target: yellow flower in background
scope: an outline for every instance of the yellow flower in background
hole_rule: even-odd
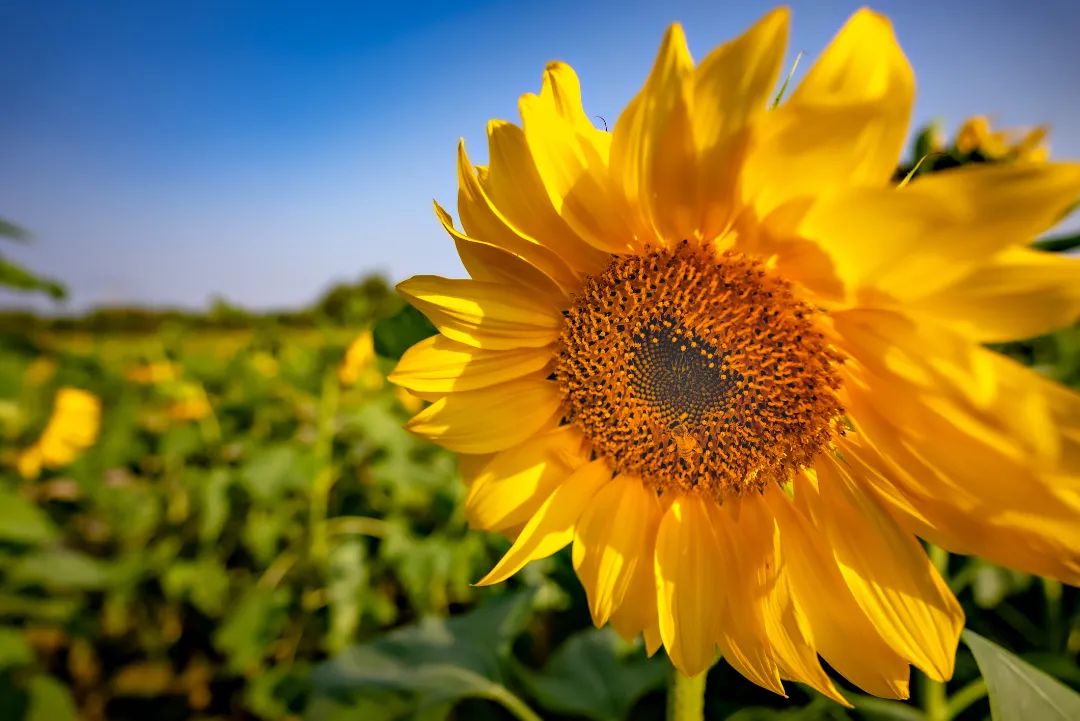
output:
[[[125,370],[125,379],[138,384],[153,385],[173,381],[180,377],[180,371],[176,364],[169,361],[155,361],[134,365]]]
[[[199,383],[183,382],[174,387],[170,393],[171,400],[164,411],[169,420],[180,421],[198,421],[209,416],[213,410],[204,388]]]
[[[1046,162],[1049,157],[1049,150],[1046,143],[1047,130],[1044,126],[1025,131],[1010,129],[992,130],[989,119],[984,116],[974,116],[963,123],[957,134],[955,144],[958,151],[967,154],[978,152],[990,160],[1002,160],[1007,159],[1036,162]]]
[[[55,359],[44,356],[41,356],[36,358],[27,365],[23,375],[23,380],[26,385],[35,387],[43,385],[53,378],[57,370],[58,365]]]
[[[17,465],[20,474],[26,479],[37,478],[42,468],[60,468],[72,462],[96,441],[100,428],[100,401],[87,391],[71,387],[61,387],[56,395],[52,413],[37,441],[18,456]]]
[[[348,347],[343,360],[338,370],[339,382],[345,386],[352,386],[357,385],[365,390],[376,390],[382,386],[383,378],[375,363],[376,358],[372,333],[369,329],[359,335]]]
[[[677,667],[690,676],[708,668],[717,654],[758,685],[783,693],[782,679],[799,680],[842,702],[817,655],[861,688],[883,697],[907,697],[910,663],[939,680],[950,677],[964,614],[917,539],[1072,583],[1080,582],[1080,397],[981,345],[1032,336],[1069,322],[1080,313],[1080,264],[1027,247],[1080,196],[1080,165],[986,164],[917,177],[901,189],[891,185],[914,101],[914,76],[886,18],[864,9],[853,15],[784,104],[767,111],[784,58],[789,14],[781,8],[694,65],[679,25],[668,30],[650,76],[609,133],[596,128],[582,108],[578,78],[565,63],[548,65],[539,94],[520,98],[521,125],[491,121],[487,166],[476,166],[458,149],[460,231],[441,207],[435,209],[471,277],[415,276],[398,287],[441,331],[406,351],[390,380],[433,402],[410,421],[409,429],[463,455],[471,524],[510,535],[514,544],[481,584],[496,583],[569,544],[596,625],[610,623],[626,638],[642,633],[650,653],[663,644]]]
[[[271,378],[276,377],[279,371],[279,364],[277,358],[265,351],[257,351],[250,357],[250,363],[253,369],[261,375],[267,378]]]

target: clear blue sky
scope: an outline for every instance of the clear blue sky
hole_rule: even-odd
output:
[[[215,293],[250,307],[288,306],[309,301],[332,281],[380,270],[396,280],[418,272],[461,274],[452,247],[431,214],[431,198],[455,206],[454,144],[462,135],[475,160],[484,160],[484,124],[492,116],[516,120],[516,97],[536,89],[547,60],[568,60],[582,76],[587,110],[613,121],[643,80],[668,22],[683,21],[696,58],[740,31],[774,4],[766,2],[601,2],[553,0],[542,2],[391,3],[254,1],[122,2],[0,0],[0,216],[22,223],[36,235],[33,245],[3,247],[16,260],[65,281],[73,292],[71,308],[116,301],[200,307]],[[984,112],[1005,125],[1051,124],[1054,156],[1080,159],[1080,100],[1075,79],[1080,62],[1080,2],[881,2],[874,6],[890,15],[918,77],[917,122],[940,116],[951,128],[967,115]],[[803,49],[811,62],[858,2],[795,2],[791,54]],[[27,304],[9,293],[0,305]]]

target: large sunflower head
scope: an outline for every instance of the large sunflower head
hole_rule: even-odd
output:
[[[459,230],[441,207],[435,209],[471,277],[457,280],[417,275],[399,288],[441,331],[407,351],[391,379],[432,403],[408,424],[413,431],[462,454],[471,523],[510,535],[514,544],[482,583],[495,583],[568,544],[595,622],[644,639],[650,652],[664,645],[678,669],[693,675],[710,666],[717,652],[755,683],[782,693],[782,678],[804,682],[841,701],[817,657],[861,687],[880,696],[904,697],[912,662],[937,680],[950,676],[963,613],[916,538],[1073,583],[1080,577],[1080,403],[1076,396],[981,346],[983,342],[1030,336],[1075,319],[1080,309],[1078,260],[1043,255],[1027,247],[1034,236],[1054,223],[1080,193],[1080,166],[1011,163],[958,169],[892,185],[913,102],[914,77],[886,19],[865,9],[854,14],[783,104],[770,107],[785,54],[788,12],[779,9],[695,65],[678,25],[668,31],[650,76],[609,132],[596,128],[583,109],[577,77],[564,63],[548,65],[539,94],[520,98],[521,126],[496,120],[489,125],[488,166],[477,166],[459,149]]]

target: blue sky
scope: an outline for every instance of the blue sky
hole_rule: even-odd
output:
[[[517,97],[536,90],[545,62],[558,58],[574,64],[582,79],[587,110],[613,121],[644,79],[667,23],[683,21],[696,58],[745,28],[775,2],[496,2],[366,4],[353,2],[0,2],[0,215],[30,228],[36,239],[28,246],[5,245],[3,253],[69,284],[74,309],[115,302],[199,307],[215,294],[257,309],[308,303],[331,282],[378,270],[397,280],[415,273],[461,274],[453,249],[431,214],[431,198],[453,207],[455,141],[463,136],[474,160],[484,160],[484,125],[490,117],[516,119]],[[1075,93],[1080,6],[1073,2],[984,2],[880,3],[872,6],[889,14],[919,79],[917,122],[940,116],[951,129],[967,114],[985,113],[1004,125],[1051,124],[1054,156],[1080,160],[1080,94]],[[795,2],[790,53],[806,51],[805,69],[859,2]],[[0,293],[0,306],[27,305],[25,298]]]

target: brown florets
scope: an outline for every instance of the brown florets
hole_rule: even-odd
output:
[[[598,454],[608,458],[618,471],[637,474],[660,491],[698,489],[722,501],[724,497],[786,480],[829,443],[842,410],[833,392],[840,386],[835,365],[843,360],[814,325],[816,310],[794,296],[789,282],[767,271],[761,262],[731,251],[720,256],[684,243],[676,249],[614,259],[604,272],[589,278],[567,314],[555,375],[567,397],[567,419],[581,427]]]

